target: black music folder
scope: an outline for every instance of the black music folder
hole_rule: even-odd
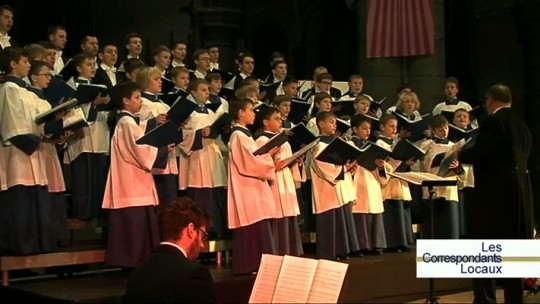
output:
[[[79,104],[83,104],[93,102],[98,96],[103,95],[108,95],[108,90],[105,85],[95,84],[79,84],[76,90],[73,95],[73,99],[74,98],[78,100]]]
[[[291,147],[292,152],[294,153],[299,150],[304,146],[312,142],[317,139],[317,136],[312,133],[305,125],[304,123],[300,123],[289,130],[292,134],[289,137],[289,143]]]
[[[400,139],[394,147],[390,156],[395,160],[406,161],[412,158],[412,159],[417,160],[421,158],[427,153],[421,149],[413,144],[407,139]]]
[[[55,114],[60,112],[63,111],[67,111],[78,105],[78,101],[76,99],[72,99],[61,103],[51,109],[50,110],[40,114],[35,117],[35,123],[39,125],[48,121],[55,118]]]
[[[298,98],[293,98],[291,104],[291,108],[289,114],[287,118],[290,121],[295,124],[298,124],[302,122],[304,117],[308,115],[309,109],[312,105],[306,100]]]
[[[61,102],[71,99],[75,91],[75,90],[64,81],[57,77],[52,77],[48,87],[44,91],[45,99],[52,105],[57,105]]]
[[[153,146],[158,148],[170,145],[171,144],[177,144],[181,143],[183,139],[178,127],[172,121],[168,120],[153,129],[137,140],[136,143],[140,145],[145,144]]]
[[[183,123],[189,118],[191,114],[198,106],[196,103],[190,100],[185,97],[182,97],[175,102],[171,107],[167,113],[167,118],[172,121],[179,126]]]
[[[275,147],[279,147],[285,143],[286,141],[287,143],[288,138],[285,132],[281,131],[268,140],[264,145],[260,147],[255,151],[254,150],[253,155],[257,156],[258,155],[262,155],[267,153]]]
[[[360,155],[357,160],[357,164],[370,171],[376,170],[377,166],[374,161],[378,159],[383,160],[390,156],[392,152],[372,142],[369,142],[359,149],[362,151]]]
[[[331,163],[335,165],[344,165],[348,162],[356,161],[358,159],[362,152],[360,149],[353,145],[348,143],[343,139],[338,137],[333,139],[331,143],[327,146],[317,155],[316,160],[324,162]]]
[[[423,139],[427,136],[423,132],[429,129],[429,119],[432,115],[430,113],[422,115],[420,120],[411,120],[399,113],[395,112],[393,114],[397,117],[398,125],[398,131],[404,130],[408,131],[412,134],[408,139],[413,142],[415,142]]]

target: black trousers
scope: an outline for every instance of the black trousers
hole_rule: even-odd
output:
[[[472,279],[474,298],[473,303],[477,304],[482,303],[497,303],[496,300],[495,279],[483,278],[476,279]],[[500,284],[504,291],[504,302],[507,303],[518,304],[523,303],[523,279],[515,278],[510,278],[506,279],[499,279]]]

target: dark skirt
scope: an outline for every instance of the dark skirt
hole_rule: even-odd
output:
[[[51,200],[52,206],[52,212],[56,227],[58,243],[59,246],[67,246],[70,242],[70,234],[68,225],[67,214],[67,203],[63,191],[58,193],[50,193]]]
[[[301,196],[302,200],[299,200],[300,213],[300,224],[303,230],[314,231],[315,229],[315,216],[313,212],[312,203],[312,185],[311,181],[301,183],[301,188],[296,190],[298,194],[296,196]]]
[[[106,265],[117,267],[133,268],[146,259],[159,244],[159,230],[155,206],[143,206],[141,207],[131,207],[119,209],[111,209],[109,217],[108,240],[106,254]]]
[[[383,217],[383,214],[355,213],[353,214],[359,243],[360,247],[360,250],[367,250],[371,251],[377,249],[381,249],[386,248],[386,242]]]
[[[459,191],[459,202],[458,206],[459,210],[459,231],[460,237],[464,238],[468,237],[471,231],[471,223],[470,216],[472,213],[471,208],[474,201],[474,188],[469,187],[465,187],[465,188]]]
[[[246,226],[233,229],[233,246],[232,251],[233,255],[232,272],[234,274],[248,274],[252,272],[257,271],[260,265],[262,254],[277,254],[277,252],[269,218]]]
[[[401,200],[394,200],[388,199],[383,202],[384,208],[383,216],[385,235],[388,248],[395,248],[407,246],[409,244],[408,237],[408,230],[412,236],[412,226],[407,224],[406,213],[404,206],[404,202]],[[408,209],[410,216],[410,209]]]
[[[286,255],[299,256],[303,255],[303,250],[298,222],[296,216],[292,216],[276,219],[271,219],[272,231],[275,237],[275,241],[277,248],[278,254],[282,255]]]
[[[102,153],[83,153],[70,163],[70,170],[72,193],[72,212],[74,217],[83,220],[90,220],[100,215],[109,168],[109,156]]]
[[[332,260],[338,257],[346,257],[348,254],[360,250],[354,221],[352,210],[350,203],[338,208],[332,209],[322,213],[316,214],[316,233],[317,239],[316,243],[317,257],[323,259],[328,259]]]
[[[153,175],[154,180],[156,189],[158,195],[159,203],[158,212],[164,209],[166,205],[177,200],[178,176],[173,174],[162,174],[158,175]]]
[[[58,237],[56,222],[60,220],[54,216],[51,199],[46,186],[26,186],[18,185],[12,187],[5,191],[0,192],[0,255],[28,255],[52,252],[57,250]]]
[[[433,217],[434,231],[433,237],[431,231],[431,217],[429,211],[424,221],[424,225],[422,227],[422,238],[427,239],[459,239],[459,203],[454,201],[448,201],[443,198],[438,198],[433,200],[434,213]],[[426,209],[429,210],[429,201],[425,199]]]
[[[214,188],[187,188],[187,195],[193,200],[195,204],[208,213],[211,218],[211,226],[207,228],[209,233],[221,236],[228,230],[227,217],[227,193],[224,187],[218,187]]]

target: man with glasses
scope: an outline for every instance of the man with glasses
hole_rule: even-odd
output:
[[[188,197],[181,197],[174,203],[167,205],[160,215],[159,224],[162,242],[153,254],[133,271],[128,281],[124,299],[125,303],[217,303],[213,280],[209,270],[195,261],[204,245],[204,241],[207,236],[206,228],[209,223],[209,217],[204,211],[194,205]]]

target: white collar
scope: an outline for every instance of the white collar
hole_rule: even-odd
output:
[[[494,110],[492,114],[494,114],[500,110],[500,109],[505,108],[511,108],[511,106],[509,105],[507,106],[502,106]]]
[[[167,245],[175,247],[183,253],[186,258],[187,258],[187,255],[184,249],[178,245],[174,243],[170,242],[161,242],[160,245]]]

